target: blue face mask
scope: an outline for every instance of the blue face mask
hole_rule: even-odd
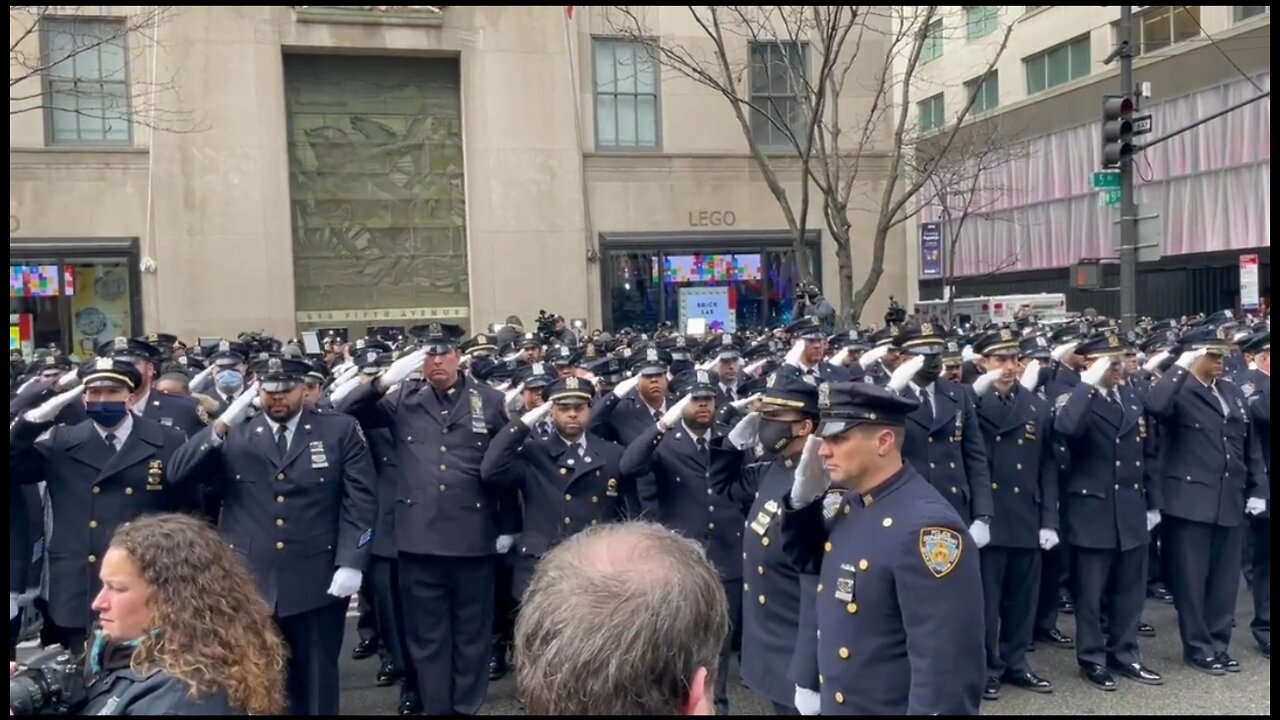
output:
[[[233,369],[220,370],[216,375],[215,380],[218,390],[224,394],[234,394],[240,391],[244,385],[244,375],[237,370]]]
[[[119,425],[125,418],[129,411],[124,401],[88,401],[86,405],[86,412],[90,419],[101,427],[113,428]]]

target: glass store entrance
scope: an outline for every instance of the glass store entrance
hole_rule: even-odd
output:
[[[638,332],[650,331],[663,321],[684,329],[690,317],[705,318],[708,329],[734,332],[791,322],[794,288],[802,275],[789,239],[785,233],[710,233],[683,234],[649,233],[604,234],[601,238],[604,318],[606,331],[616,332],[628,327]],[[821,277],[817,233],[813,232],[806,240],[814,277]]]

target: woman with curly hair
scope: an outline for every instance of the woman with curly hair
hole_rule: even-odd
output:
[[[187,515],[163,514],[143,517],[117,528],[101,564],[102,589],[91,606],[99,621],[87,649],[88,703],[78,714],[154,715],[159,714],[281,714],[284,709],[285,647],[249,571],[211,525]]]

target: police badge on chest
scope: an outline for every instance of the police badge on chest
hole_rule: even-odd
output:
[[[836,587],[834,595],[837,600],[845,603],[854,602],[856,597],[856,575],[857,571],[855,566],[851,564],[841,564],[839,572],[836,581]]]

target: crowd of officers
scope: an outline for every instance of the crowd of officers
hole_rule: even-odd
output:
[[[288,705],[295,715],[338,712],[338,663],[349,596],[359,595],[357,658],[379,655],[378,685],[400,687],[400,714],[476,714],[485,701],[489,682],[505,675],[518,602],[541,555],[583,528],[645,515],[701,543],[722,577],[734,629],[723,648],[714,688],[717,711],[728,713],[729,659],[737,652],[745,684],[782,714],[973,713],[1008,685],[1043,694],[1054,687],[1027,662],[1033,644],[1075,649],[1083,680],[1105,691],[1124,679],[1157,686],[1164,679],[1141,658],[1142,610],[1148,597],[1175,604],[1185,663],[1211,676],[1240,671],[1229,646],[1242,568],[1255,600],[1250,634],[1269,658],[1269,324],[1225,314],[1143,325],[1126,335],[1105,319],[952,329],[928,322],[893,324],[870,334],[827,335],[814,317],[756,334],[596,336],[575,344],[508,326],[499,336],[435,322],[410,329],[411,339],[365,338],[328,347],[323,358],[258,333],[188,348],[171,335],[113,339],[80,365],[55,351],[25,363],[11,357],[11,648],[33,610],[43,614],[43,640],[82,649],[99,583],[97,565],[116,526],[146,513],[179,510],[206,516],[244,557],[290,648]],[[896,483],[861,494],[827,489],[801,548],[785,519],[803,512],[793,496],[796,483],[808,438],[835,421],[825,438],[859,425],[891,424],[902,432],[901,456],[927,483]],[[1075,639],[1056,628],[1060,610],[1075,612]]]

